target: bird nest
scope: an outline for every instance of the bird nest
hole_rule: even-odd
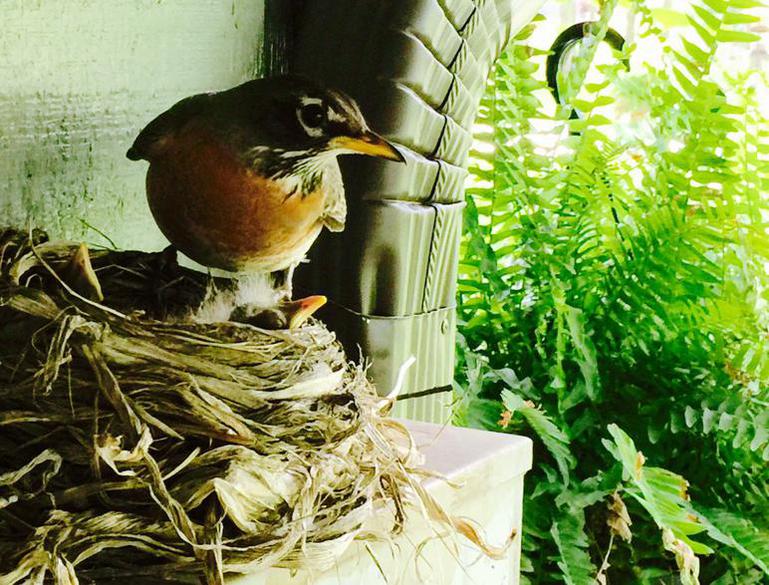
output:
[[[327,568],[353,539],[381,537],[402,527],[406,504],[415,500],[429,515],[483,545],[473,525],[448,517],[421,487],[414,445],[404,427],[386,417],[388,401],[379,398],[361,368],[349,362],[333,334],[315,319],[294,330],[267,330],[236,322],[196,323],[188,315],[209,293],[212,282],[178,266],[172,253],[95,251],[85,258],[85,270],[73,274],[72,261],[83,250],[68,242],[48,242],[43,233],[24,234],[0,230],[0,584],[56,582],[63,585],[84,582],[156,583],[160,581],[222,583],[225,573],[244,573],[272,566]],[[372,514],[392,519],[383,535],[363,530]],[[98,275],[100,302],[90,298],[81,280]]]

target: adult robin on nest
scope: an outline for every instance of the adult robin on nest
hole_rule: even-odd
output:
[[[278,299],[290,302],[293,270],[304,257],[324,226],[332,231],[341,231],[345,225],[346,201],[336,156],[340,154],[363,154],[404,162],[404,157],[394,146],[369,129],[355,101],[343,93],[301,78],[285,76],[253,80],[229,90],[186,97],[153,120],[140,133],[126,155],[132,160],[144,159],[150,163],[146,183],[149,206],[160,229],[177,250],[202,265],[237,273],[279,273],[281,282]]]

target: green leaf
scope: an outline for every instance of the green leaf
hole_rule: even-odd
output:
[[[724,23],[727,25],[743,25],[761,22],[760,17],[753,15],[741,13],[729,12],[725,15]]]
[[[580,509],[567,508],[553,524],[550,531],[559,552],[559,557],[557,563],[563,574],[563,578],[568,585],[592,585],[596,583],[595,578],[597,571],[587,552],[588,539],[584,531],[584,511]]]
[[[523,417],[554,458],[562,475],[565,484],[569,483],[569,470],[575,466],[576,462],[569,449],[569,440],[567,435],[540,409],[528,403],[524,399],[506,389],[502,394],[502,401],[506,409],[514,415],[519,414]]]
[[[713,31],[719,31],[721,24],[719,17],[714,14],[710,11],[706,9],[699,6],[696,3],[692,5],[692,8],[702,21],[706,25]]]
[[[716,13],[720,13],[722,14],[727,12],[729,8],[729,0],[702,0],[703,3],[709,7]]]
[[[749,43],[756,42],[761,40],[761,36],[757,34],[748,32],[722,29],[717,33],[716,37],[718,41],[726,43]]]
[[[666,28],[682,27],[687,26],[688,22],[685,14],[672,9],[662,8],[657,8],[652,10],[651,9],[651,14],[655,21]]]
[[[583,312],[576,308],[568,306],[565,315],[569,330],[571,341],[577,351],[575,358],[583,377],[587,395],[592,401],[598,397],[598,390],[600,385],[596,353],[596,349],[589,334],[585,332],[585,321]]]
[[[737,502],[728,512],[748,520],[763,535],[769,466],[769,347],[766,330],[769,301],[769,240],[765,218],[769,216],[769,123],[758,100],[765,92],[761,76],[748,75],[749,58],[731,61],[726,75],[712,71],[725,40],[755,22],[752,0],[695,0],[687,16],[651,11],[645,3],[631,2],[641,19],[638,34],[663,48],[664,65],[635,66],[627,73],[611,67],[594,67],[589,42],[574,50],[570,73],[584,118],[568,123],[545,96],[542,51],[519,42],[511,44],[492,70],[480,111],[482,152],[471,153],[467,211],[461,245],[458,289],[457,420],[495,430],[505,407],[513,414],[506,431],[531,435],[535,440],[535,464],[526,481],[523,545],[532,580],[542,585],[595,578],[585,567],[585,535],[594,561],[606,551],[603,498],[609,489],[622,489],[634,520],[634,539],[610,554],[612,582],[655,582],[677,578],[676,561],[686,565],[680,579],[696,579],[697,554],[707,554],[713,542],[716,556],[703,564],[703,582],[757,584],[762,549],[743,523],[731,535],[722,521],[720,541],[688,500],[685,475],[698,499],[697,507],[728,508],[724,502]],[[619,425],[606,451],[597,448],[607,421]],[[594,30],[602,35],[614,4],[608,1]],[[668,37],[653,15],[670,18],[679,29]],[[643,444],[647,465],[622,427]],[[569,527],[565,514],[578,514],[576,531]],[[729,51],[747,56],[751,47],[732,47]],[[590,84],[579,88],[589,70]]]
[[[709,536],[715,540],[735,549],[749,559],[768,576],[769,574],[769,530],[759,528],[748,519],[731,511],[714,508],[697,507],[697,512],[707,529]]]
[[[684,38],[681,39],[681,40],[687,52],[692,59],[696,62],[701,65],[705,64],[708,58],[708,53],[695,44]]]
[[[748,9],[765,7],[766,6],[765,2],[757,0],[728,0],[728,4],[732,10],[741,10]],[[714,1],[716,0],[709,0]]]
[[[694,515],[687,498],[688,483],[681,476],[664,469],[646,466],[644,456],[637,451],[631,438],[615,424],[610,424],[608,429],[614,443],[604,442],[605,446],[623,466],[628,480],[634,489],[628,489],[627,493],[637,500],[646,510],[661,529],[670,529],[675,537],[685,542],[696,554],[707,554],[712,552],[711,548],[701,543],[691,540],[689,536],[703,532],[705,528]]]

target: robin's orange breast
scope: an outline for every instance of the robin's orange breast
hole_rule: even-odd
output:
[[[150,209],[161,231],[177,249],[198,263],[230,271],[256,270],[267,271],[281,270],[301,260],[322,228],[321,215],[324,207],[325,193],[322,186],[311,193],[302,193],[298,180],[291,178],[275,180],[261,176],[243,164],[235,152],[212,133],[192,125],[166,140],[152,160],[147,175],[147,190]]]

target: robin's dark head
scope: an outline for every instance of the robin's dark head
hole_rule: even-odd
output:
[[[343,92],[327,88],[311,80],[292,76],[281,76],[250,81],[227,92],[237,103],[237,107],[242,113],[245,122],[252,130],[246,138],[255,153],[288,158],[313,157],[318,155],[363,154],[404,162],[404,157],[394,146],[377,134],[370,130],[356,102]]]

